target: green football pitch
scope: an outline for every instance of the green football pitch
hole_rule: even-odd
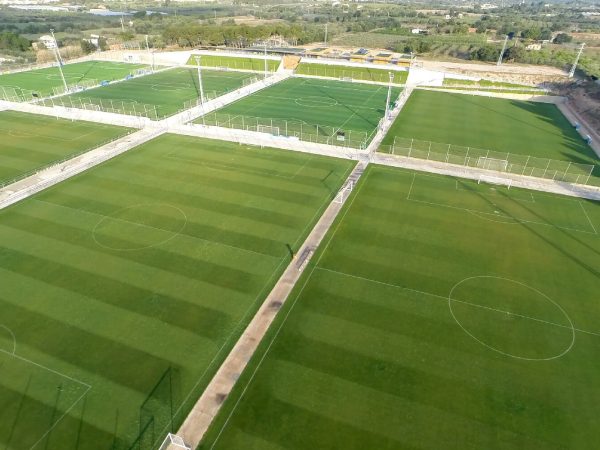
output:
[[[389,83],[389,72],[394,74],[393,83],[398,84],[402,84],[406,82],[408,75],[408,71],[388,70],[381,68],[360,67],[354,66],[347,66],[326,64],[300,63],[296,69],[296,73],[317,76],[337,78],[351,78],[354,80],[362,80],[378,82]]]
[[[464,180],[372,165],[368,168],[229,398],[200,448],[211,449],[507,449],[595,449],[600,436],[597,421],[600,387],[599,377],[600,313],[598,302],[600,239],[600,203],[524,190],[495,188]]]
[[[179,425],[289,261],[291,250],[295,252],[354,165],[350,161],[168,134],[0,212],[0,444],[1,448],[62,450],[77,449],[157,449],[155,440],[164,438],[168,430]],[[132,445],[140,430],[143,437]]]
[[[22,95],[24,100],[32,99],[31,92],[35,92],[42,96],[53,94],[53,88],[61,88],[63,83],[58,66],[3,75],[0,75],[0,99],[3,95],[3,88],[9,97],[15,93]],[[62,67],[65,78],[68,85],[94,80],[98,82],[120,80],[139,69],[145,67],[144,65],[101,61],[91,61],[79,63],[67,64]]]
[[[244,98],[202,118],[196,120],[197,123],[268,132],[281,135],[292,136],[309,141],[358,147],[366,145],[376,130],[380,120],[384,115],[387,92],[387,87],[363,84],[354,84],[346,82],[297,78],[291,78]],[[400,92],[400,88],[393,88],[391,101],[395,100]]]
[[[132,79],[125,82],[89,90],[69,96],[76,102],[80,99],[86,103],[102,105],[104,109],[111,108],[124,102],[126,108],[136,104],[156,106],[156,111],[159,118],[174,114],[183,109],[186,102],[198,99],[200,95],[196,68],[176,68],[146,76]],[[240,72],[232,72],[205,70],[202,74],[202,82],[205,96],[210,99],[242,87],[245,80],[255,78],[256,74]],[[135,110],[139,113],[142,108],[139,107]],[[126,113],[135,113],[132,109]],[[68,98],[64,101],[68,102]]]
[[[491,150],[499,152],[587,164],[597,164],[600,160],[554,104],[520,101],[450,93],[414,90],[403,109],[383,141],[382,150],[388,152],[396,137]]]
[[[248,70],[259,72],[264,72],[265,60],[261,58],[241,57],[237,57],[217,55],[200,55],[200,63],[202,67],[226,67],[231,69]],[[271,72],[276,71],[281,61],[277,60],[267,59],[267,71]],[[187,62],[188,65],[197,66],[196,58],[193,54]]]
[[[0,186],[7,183],[82,152],[98,147],[129,132],[126,128],[80,121],[73,122],[68,120],[11,111],[1,111],[0,116],[0,131],[3,143],[0,149]]]

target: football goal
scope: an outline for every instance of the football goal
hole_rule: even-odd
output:
[[[354,183],[350,180],[337,194],[333,201],[334,201],[334,203],[342,204],[348,197],[352,191],[353,189]]]
[[[242,84],[243,86],[247,86],[255,83],[258,82],[258,78],[256,77],[251,77],[243,80]]]
[[[340,76],[340,81],[353,82],[353,77],[348,77],[342,76],[341,78]]]
[[[477,167],[489,170],[499,171],[503,172],[507,171],[508,167],[508,160],[485,157],[479,157],[477,161]]]
[[[261,125],[257,125],[257,131],[260,132],[270,134],[277,136],[279,136],[280,132],[279,127],[273,126]]]
[[[501,185],[506,186],[509,190],[512,185],[512,180],[508,178],[496,177],[484,175],[480,175],[478,180],[478,184],[486,183],[487,184]]]
[[[160,450],[191,450],[191,447],[187,446],[184,441],[181,437],[174,434],[169,433],[163,442],[159,449]]]

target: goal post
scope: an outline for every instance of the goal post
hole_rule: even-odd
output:
[[[351,82],[353,82],[353,77],[351,77],[343,76],[339,78],[340,81]]]
[[[498,171],[503,172],[507,171],[509,162],[505,159],[499,159],[487,157],[479,157],[477,161],[477,167],[482,169]]]
[[[162,444],[159,448],[159,450],[191,450],[191,447],[185,444],[184,440],[180,436],[170,433],[169,433],[164,440]]]
[[[354,186],[354,183],[350,180],[346,185],[339,190],[333,201],[334,203],[341,204],[346,200],[352,191]]]
[[[509,190],[512,185],[512,179],[508,178],[490,176],[486,175],[480,175],[478,179],[478,184],[482,184],[482,183],[498,185],[506,186]]]
[[[275,136],[279,136],[280,135],[280,131],[279,127],[274,126],[260,125],[261,124],[257,125],[257,131],[260,132],[270,134]]]

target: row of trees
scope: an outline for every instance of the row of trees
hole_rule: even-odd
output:
[[[566,69],[573,63],[577,50],[564,48],[545,48],[539,51],[528,51],[521,45],[515,44],[507,48],[503,56],[503,61],[511,61],[520,63],[531,64],[549,65]],[[472,49],[470,56],[472,60],[493,62],[498,60],[501,50],[498,46],[486,44],[487,45]],[[600,62],[595,58],[591,58],[584,55],[580,60],[579,65],[580,69],[588,75],[600,78]]]
[[[0,35],[0,49],[11,52],[23,52],[29,50],[31,47],[31,42],[27,39],[14,32],[2,32]]]
[[[176,44],[182,47],[192,47],[202,45],[250,45],[256,41],[266,39],[272,36],[281,36],[292,43],[300,45],[311,42],[322,41],[324,37],[324,27],[278,24],[268,24],[252,27],[241,25],[207,25],[190,22],[176,24],[172,24],[166,27],[163,33],[163,39],[166,44]]]

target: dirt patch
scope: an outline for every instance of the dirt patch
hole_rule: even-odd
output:
[[[537,85],[543,83],[564,81],[566,77],[566,73],[562,70],[555,67],[535,65],[505,64],[498,66],[492,63],[457,62],[443,61],[431,61],[418,59],[426,69],[483,78],[494,81],[509,82],[530,85]]]

